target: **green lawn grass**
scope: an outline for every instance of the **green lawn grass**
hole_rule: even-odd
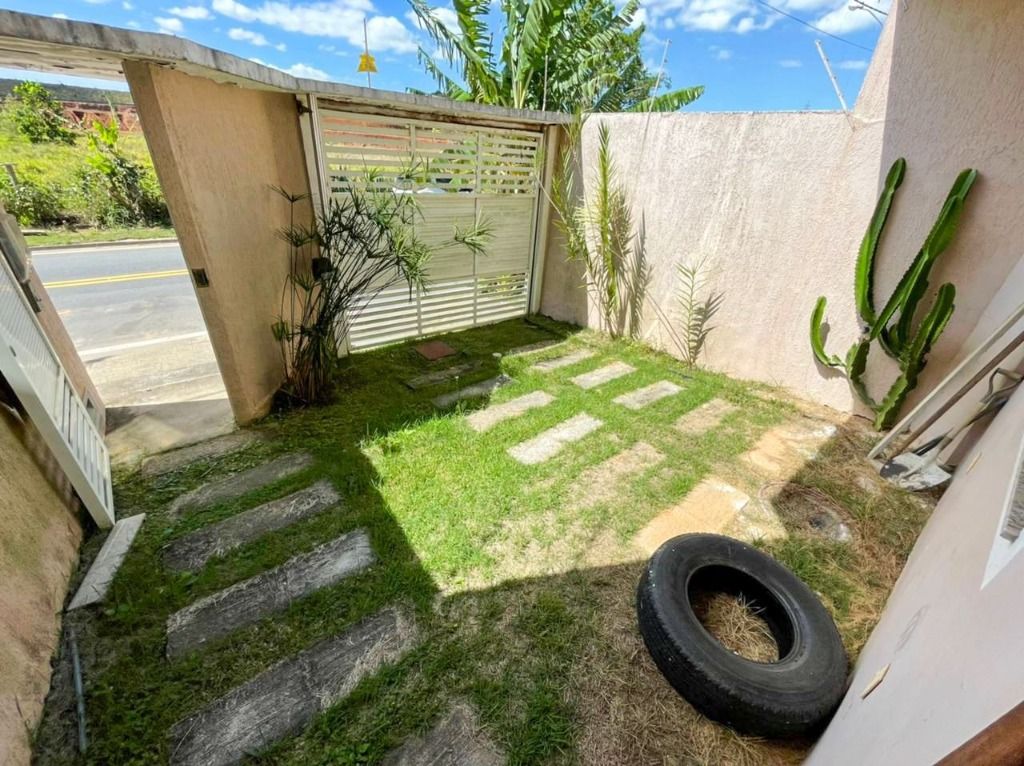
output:
[[[74,230],[48,230],[43,233],[25,235],[29,248],[42,248],[60,245],[91,244],[132,240],[145,240],[167,238],[173,238],[177,235],[172,227],[113,227],[109,228],[93,228]]]
[[[489,734],[515,763],[643,763],[670,757],[709,763],[766,763],[799,759],[803,746],[773,746],[747,740],[700,718],[665,685],[642,652],[632,619],[632,595],[643,561],[629,546],[631,536],[662,509],[683,497],[698,481],[751,447],[762,431],[798,415],[791,404],[758,396],[755,387],[683,365],[644,346],[554,324],[537,325],[517,320],[452,336],[449,342],[484,365],[459,386],[506,371],[515,381],[491,397],[500,402],[543,387],[556,401],[479,435],[466,426],[463,405],[439,414],[429,400],[456,384],[410,392],[401,381],[430,367],[406,344],[352,356],[341,369],[335,405],[274,415],[257,427],[268,438],[244,452],[147,481],[137,472],[119,472],[115,486],[119,512],[149,514],[99,616],[78,628],[87,664],[87,707],[91,742],[86,762],[99,764],[166,763],[171,725],[274,663],[390,604],[401,604],[416,616],[421,636],[417,650],[365,683],[302,732],[254,759],[263,764],[372,764],[405,738],[434,724],[456,699],[473,704]],[[891,562],[903,559],[925,514],[896,492],[871,495],[843,481],[835,487],[827,458],[803,477],[844,502],[851,522],[864,520],[865,551],[884,552],[880,570],[862,550],[811,539],[795,528],[789,541],[769,548],[798,571],[832,608],[854,651],[863,639],[864,613],[876,614],[892,582]],[[168,614],[355,527],[368,529],[379,563],[366,572],[309,597],[287,610],[174,663],[164,658],[164,627]],[[169,540],[321,478],[330,478],[344,498],[338,509],[269,535],[211,563],[195,574],[176,574],[161,567],[160,550]],[[218,476],[294,450],[312,451],[317,463],[306,473],[239,500],[203,508],[175,522],[164,511],[173,497]],[[664,462],[586,510],[568,510],[580,472],[642,439],[664,454]],[[506,455],[507,448],[581,411],[603,419],[603,427],[543,465],[523,466]],[[683,438],[670,426],[680,415],[717,396],[739,406],[719,427],[697,437]],[[680,384],[684,391],[635,413],[611,402],[621,393],[665,378]],[[52,705],[36,742],[40,763],[74,763]],[[638,372],[590,391],[581,391],[568,378],[613,360],[628,361]],[[529,364],[584,345],[598,352],[593,359],[547,375],[528,371]],[[498,358],[492,354],[555,336],[566,338],[563,346],[526,357]],[[893,523],[902,531],[887,541]],[[657,713],[643,720],[645,705]]]

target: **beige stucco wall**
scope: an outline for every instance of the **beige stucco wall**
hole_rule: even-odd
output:
[[[844,379],[815,363],[808,344],[808,318],[818,294],[829,297],[830,352],[843,355],[858,333],[852,291],[855,256],[889,165],[900,155],[908,160],[908,172],[892,211],[877,261],[876,296],[887,296],[922,243],[958,171],[971,165],[980,171],[956,240],[940,261],[932,287],[950,279],[958,286],[957,309],[920,382],[918,397],[948,372],[994,295],[1024,250],[1024,94],[1014,84],[1024,82],[1024,57],[1019,55],[1019,40],[1024,30],[1024,5],[1010,0],[982,3],[930,0],[895,7],[875,54],[850,122],[841,113],[805,113],[614,115],[590,118],[584,130],[583,165],[594,166],[599,123],[610,125],[615,159],[637,223],[642,221],[652,278],[647,298],[674,319],[675,266],[687,258],[708,256],[716,287],[724,291],[725,301],[708,345],[706,365],[738,376],[783,385],[802,395],[842,409],[857,408]],[[549,252],[542,312],[596,327],[596,312],[582,309],[580,296],[560,283],[558,251]],[[643,334],[650,342],[676,353],[660,313],[648,304]],[[879,397],[894,377],[894,368],[881,352],[872,355],[869,379]]]
[[[71,511],[70,490],[36,433],[0,403],[0,572],[0,764],[15,766],[29,763],[31,745],[29,737],[39,720],[50,677],[50,659],[58,644],[61,612],[82,534],[77,514]]]
[[[290,94],[235,87],[144,63],[125,61],[124,68],[188,268],[206,270],[211,285],[196,291],[236,420],[243,425],[266,414],[284,375],[281,354],[270,329],[280,310],[282,289],[288,270],[287,246],[277,237],[277,231],[288,224],[289,204],[271,188],[277,186],[301,195],[309,192],[295,97]],[[309,216],[309,208],[299,205],[298,216]]]

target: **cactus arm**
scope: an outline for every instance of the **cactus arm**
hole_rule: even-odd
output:
[[[913,341],[907,348],[902,359],[902,373],[893,384],[882,403],[878,407],[875,425],[879,430],[890,429],[896,420],[908,393],[917,385],[918,377],[926,363],[928,355],[932,347],[944,331],[955,309],[955,287],[947,282],[939,288],[935,302],[923,320]]]
[[[873,265],[880,238],[888,217],[896,191],[902,183],[905,174],[906,162],[904,158],[898,158],[891,167],[886,177],[883,191],[879,199],[859,250],[855,273],[855,293],[858,312],[864,324],[871,325],[875,319],[875,312],[873,302]]]
[[[843,362],[839,357],[826,354],[822,334],[822,324],[827,302],[825,297],[821,296],[817,301],[810,319],[810,341],[815,358],[823,365],[831,367],[843,367]]]
[[[863,337],[850,348],[846,356],[845,365],[846,372],[850,385],[862,403],[874,410],[878,410],[878,405],[869,394],[863,376],[866,370],[867,361],[871,342],[867,337]]]

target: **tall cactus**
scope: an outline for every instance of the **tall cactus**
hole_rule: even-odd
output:
[[[954,310],[955,287],[949,282],[940,286],[931,308],[915,327],[915,316],[929,286],[928,277],[937,258],[951,243],[959,223],[967,195],[977,176],[976,170],[966,169],[958,175],[933,226],[916,256],[880,312],[876,313],[873,292],[874,264],[879,242],[897,190],[901,185],[906,169],[906,161],[899,157],[891,167],[858,254],[855,276],[856,307],[861,324],[861,334],[844,359],[826,353],[821,330],[828,301],[824,296],[819,298],[811,315],[810,336],[813,353],[821,364],[843,370],[852,388],[864,404],[875,412],[875,427],[880,430],[889,428],[895,423],[906,397],[915,386],[932,347],[944,330]],[[887,354],[898,362],[901,372],[881,402],[874,402],[863,379],[871,344],[876,339]]]

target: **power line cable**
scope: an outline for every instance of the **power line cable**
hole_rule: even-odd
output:
[[[826,31],[804,20],[778,8],[770,4],[764,0],[757,0],[757,2],[766,7],[779,14],[797,22],[819,33],[856,48],[872,53],[872,49]]]

